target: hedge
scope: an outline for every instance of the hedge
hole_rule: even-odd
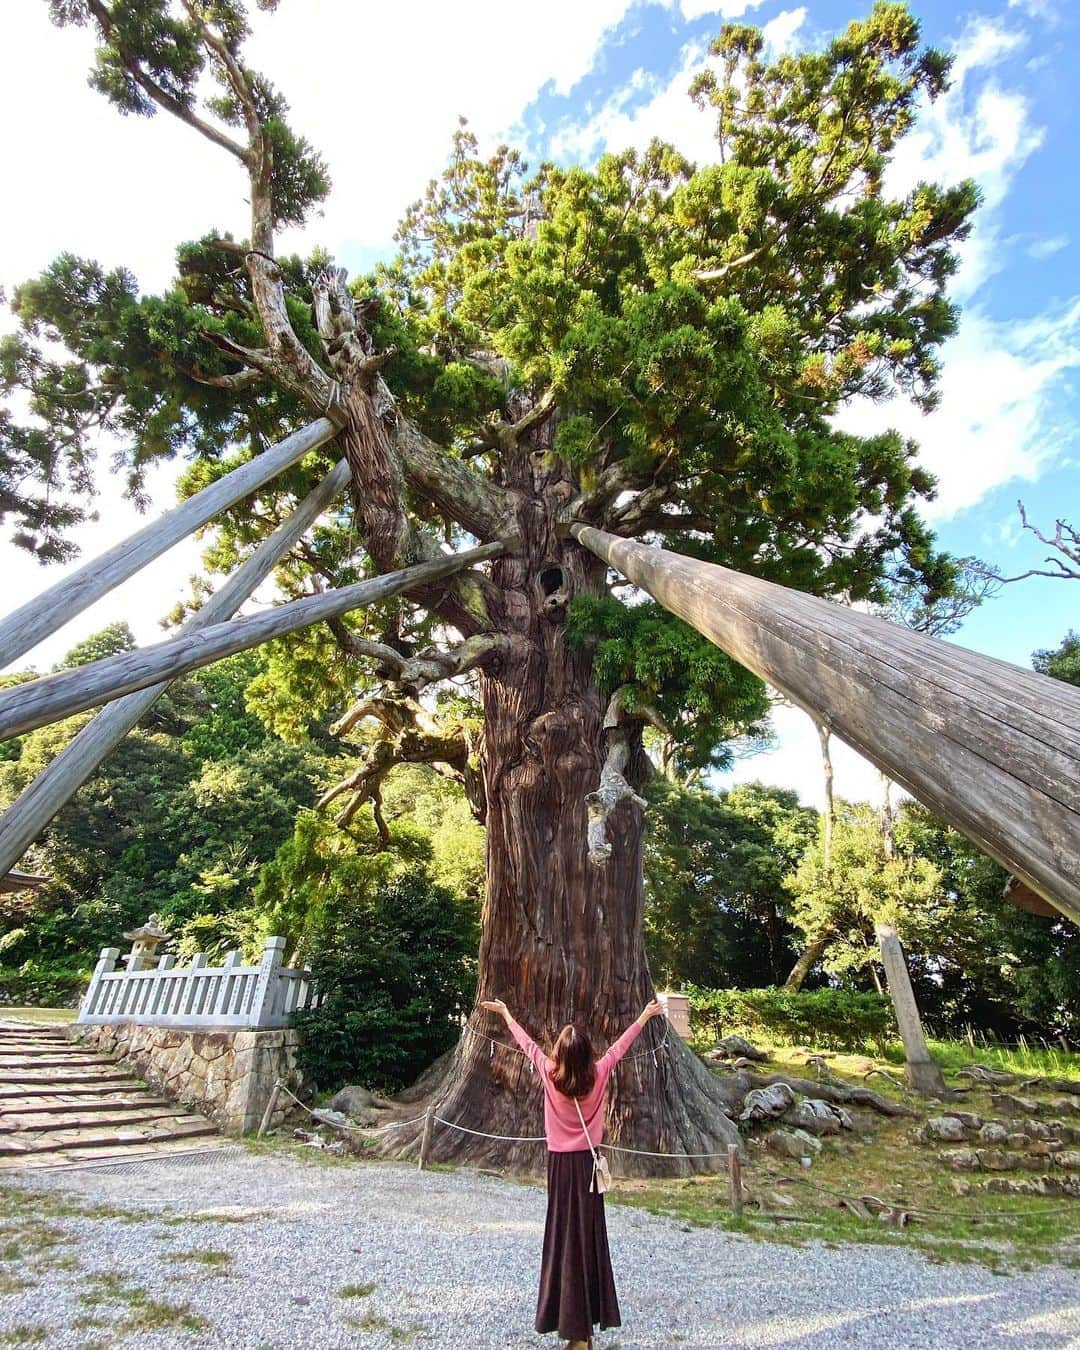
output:
[[[89,980],[90,972],[55,962],[29,960],[14,968],[0,966],[0,1006],[72,1007],[76,1005]]]
[[[776,988],[750,989],[703,989],[689,986],[691,1026],[695,1038],[713,1043],[725,1034],[738,1033],[752,1040],[755,1036],[778,1043],[803,1044],[819,1049],[860,1051],[870,1046],[880,1051],[897,1030],[889,999],[873,993],[827,988],[792,993]]]

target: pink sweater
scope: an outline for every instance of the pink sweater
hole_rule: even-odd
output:
[[[556,1089],[551,1080],[551,1069],[549,1057],[511,1016],[508,1026],[515,1041],[535,1067],[543,1085],[545,1096],[545,1130],[549,1152],[574,1152],[588,1149],[588,1144],[580,1124],[574,1100]],[[593,1145],[598,1146],[603,1139],[605,1094],[608,1081],[613,1070],[643,1029],[636,1019],[596,1063],[596,1079],[589,1093],[578,1100]]]

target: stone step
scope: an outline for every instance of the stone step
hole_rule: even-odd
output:
[[[175,1107],[175,1103],[167,1098],[155,1095],[151,1092],[137,1089],[129,1093],[106,1092],[100,1095],[86,1094],[40,1094],[0,1100],[0,1122],[29,1113],[40,1112],[64,1113],[106,1111],[128,1106],[147,1107]]]
[[[102,1082],[120,1079],[131,1080],[131,1074],[112,1062],[103,1062],[99,1064],[76,1065],[69,1067],[34,1068],[24,1067],[4,1074],[0,1080],[7,1083],[57,1084],[63,1082],[77,1083],[84,1082]]]
[[[63,1150],[44,1150],[30,1154],[8,1157],[0,1156],[0,1172],[84,1166],[95,1162],[115,1164],[129,1161],[144,1161],[172,1155],[211,1154],[236,1145],[227,1140],[207,1138],[182,1139],[174,1142],[164,1140],[154,1143],[105,1148],[70,1148]]]
[[[99,1077],[90,1077],[75,1079],[60,1077],[30,1080],[21,1078],[0,1083],[0,1106],[9,1101],[18,1100],[25,1097],[56,1094],[68,1096],[96,1096],[118,1092],[141,1091],[144,1085],[127,1074],[110,1074]]]
[[[23,1069],[36,1071],[53,1068],[65,1069],[82,1066],[110,1065],[115,1062],[102,1056],[98,1056],[79,1051],[53,1052],[47,1054],[33,1055],[21,1054],[17,1055],[0,1053],[0,1079],[7,1077]]]
[[[78,1112],[58,1112],[47,1110],[20,1113],[14,1116],[0,1115],[0,1142],[5,1136],[48,1130],[81,1129],[97,1129],[109,1126],[116,1126],[123,1130],[138,1123],[161,1120],[176,1120],[181,1118],[174,1103],[141,1105],[130,1101],[124,1101],[107,1109],[100,1108]],[[184,1114],[183,1119],[196,1119]]]
[[[207,1120],[184,1115],[176,1115],[166,1119],[128,1127],[51,1128],[27,1133],[25,1137],[0,1136],[0,1156],[19,1156],[45,1151],[65,1151],[82,1147],[107,1149],[126,1145],[218,1135],[216,1128]]]

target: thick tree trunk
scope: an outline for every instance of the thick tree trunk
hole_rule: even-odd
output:
[[[831,935],[825,934],[814,938],[807,946],[796,962],[783,986],[784,992],[798,992],[814,966],[824,953],[831,939]]]
[[[605,566],[573,542],[558,539],[554,524],[558,487],[545,493],[523,492],[519,511],[527,549],[496,561],[492,574],[505,599],[501,628],[510,635],[509,652],[480,678],[485,715],[485,780],[487,804],[487,884],[479,974],[479,998],[503,998],[528,1032],[547,1047],[570,1019],[585,1024],[599,1051],[618,1036],[654,994],[642,943],[642,812],[632,801],[623,801],[608,819],[611,859],[600,867],[588,858],[586,796],[598,786],[604,756],[603,699],[593,679],[591,654],[568,652],[563,622],[568,598],[603,587]],[[661,1019],[649,1024],[613,1077],[607,1138],[615,1145],[670,1154],[716,1154],[687,1163],[619,1154],[612,1160],[616,1171],[634,1174],[677,1174],[718,1168],[737,1131],[723,1113],[723,1087]],[[473,1014],[437,1096],[439,1116],[486,1135],[523,1136],[543,1135],[542,1094],[538,1077],[510,1042],[500,1019],[480,1010]],[[440,1127],[435,1132],[431,1158],[491,1162],[533,1172],[545,1164],[542,1144],[511,1144]]]

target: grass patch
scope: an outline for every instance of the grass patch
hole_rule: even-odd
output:
[[[376,1287],[376,1283],[363,1283],[361,1284],[349,1284],[342,1287],[337,1291],[337,1297],[344,1299],[361,1298],[369,1296],[373,1292]]]
[[[361,1317],[349,1317],[344,1319],[348,1325],[359,1331],[368,1332],[375,1332],[387,1330],[390,1325],[385,1318],[374,1314],[368,1314]]]
[[[234,1258],[233,1254],[227,1251],[214,1249],[194,1249],[189,1251],[172,1253],[167,1257],[171,1261],[186,1262],[206,1267],[220,1274],[228,1274],[225,1268],[232,1265]]]
[[[179,1304],[153,1298],[147,1290],[111,1273],[100,1273],[87,1280],[95,1286],[78,1295],[79,1302],[85,1306],[94,1307],[112,1305],[126,1308],[129,1314],[114,1325],[114,1330],[124,1333],[171,1329],[197,1331],[208,1328],[209,1322],[185,1304]]]
[[[6,1271],[0,1273],[0,1295],[18,1293],[34,1286],[36,1281],[27,1278],[23,1275]]]
[[[159,1221],[167,1228],[181,1227],[190,1224],[243,1224],[270,1216],[270,1211],[260,1210],[246,1213],[212,1212],[197,1212],[167,1216]],[[170,1234],[158,1234],[159,1237],[174,1236]]]
[[[810,1171],[765,1151],[759,1131],[747,1136],[749,1162],[744,1171],[744,1186],[763,1203],[765,1213],[748,1204],[741,1220],[732,1216],[727,1176],[624,1183],[609,1197],[616,1203],[639,1207],[690,1226],[718,1226],[750,1237],[795,1244],[818,1240],[833,1245],[874,1243],[919,1251],[929,1262],[975,1262],[1001,1272],[1054,1263],[1073,1267],[1080,1263],[1080,1203],[1061,1198],[976,1193],[959,1196],[953,1184],[959,1177],[937,1160],[943,1145],[921,1145],[912,1137],[921,1120],[873,1115],[871,1126],[861,1128],[869,1112],[860,1112],[855,1132],[825,1139]],[[976,1062],[1033,1077],[1080,1077],[1080,1057],[1049,1048],[976,1050],[956,1041],[931,1045],[949,1075]],[[921,1104],[901,1086],[867,1074],[879,1067],[901,1077],[891,1058],[831,1053],[825,1056],[828,1076],[837,1083],[871,1087],[879,1094],[906,1101],[926,1115],[947,1113],[951,1104]],[[912,1217],[904,1228],[873,1218],[869,1222],[840,1207],[842,1196],[854,1199],[870,1196]],[[772,1046],[769,1069],[795,1077],[816,1078],[804,1048]],[[977,1088],[958,1098],[954,1107],[992,1120],[999,1116],[986,1089]],[[968,1179],[977,1182],[987,1178],[978,1173]]]
[[[49,1337],[49,1328],[39,1325],[33,1326],[26,1324],[21,1324],[0,1334],[0,1345],[18,1347],[41,1343]]]
[[[77,1016],[77,1008],[43,1008],[27,1006],[12,1006],[3,1008],[0,1012],[0,1022],[16,1022],[34,1025],[61,1025],[74,1023]]]

